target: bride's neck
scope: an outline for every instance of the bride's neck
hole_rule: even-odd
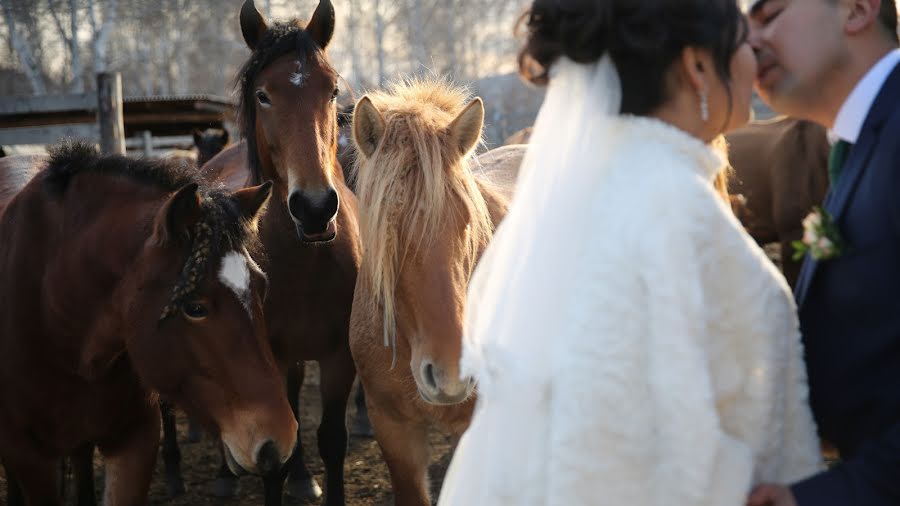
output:
[[[712,125],[710,121],[705,121],[701,118],[698,98],[687,93],[678,92],[649,115],[672,125],[708,144],[722,133],[718,128]]]

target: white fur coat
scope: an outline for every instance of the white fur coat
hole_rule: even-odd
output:
[[[514,505],[742,506],[752,485],[759,482],[792,482],[821,469],[819,446],[807,398],[806,376],[793,297],[784,279],[745,232],[710,185],[722,162],[707,145],[657,120],[623,116],[613,120],[618,123],[604,177],[572,182],[585,188],[586,201],[574,201],[550,194],[550,201],[573,219],[583,220],[582,234],[558,240],[558,247],[570,252],[578,272],[564,292],[553,291],[554,277],[549,275],[544,296],[564,300],[562,314],[546,314],[547,325],[533,331],[546,333],[544,356],[528,355],[516,348],[517,336],[466,335],[462,367],[478,379],[479,398],[472,423],[461,440],[447,474],[439,502],[441,506]],[[491,272],[492,252],[508,235],[501,226],[479,269]],[[502,321],[503,306],[479,309],[479,317]],[[535,233],[536,240],[553,240],[551,229]],[[525,280],[542,274],[525,272]],[[504,290],[517,290],[513,280]]]

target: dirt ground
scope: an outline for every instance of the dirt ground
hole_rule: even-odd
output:
[[[219,464],[217,444],[209,437],[204,437],[203,441],[193,444],[187,443],[187,421],[183,414],[178,414],[179,441],[182,453],[182,467],[187,493],[174,499],[167,498],[163,474],[162,455],[159,456],[148,503],[152,506],[164,506],[212,505],[221,506],[263,504],[262,480],[248,475],[241,478],[238,499],[226,501],[214,498],[210,492]],[[351,437],[346,461],[345,488],[348,505],[370,506],[393,505],[389,474],[376,442],[371,438]],[[324,480],[322,463],[316,451],[315,435],[321,411],[318,389],[318,367],[314,362],[307,365],[302,399],[307,412],[301,413],[301,433],[307,464],[321,487]],[[432,464],[429,471],[432,481],[432,494],[435,501],[445,471],[451,456],[452,438],[435,432],[431,435],[432,453]],[[98,495],[102,490],[102,480],[99,472],[102,461],[98,454],[95,458],[96,480]],[[6,482],[4,474],[0,469],[0,504],[6,505]],[[348,422],[355,413],[352,397],[348,409]],[[67,504],[75,504],[71,498]]]

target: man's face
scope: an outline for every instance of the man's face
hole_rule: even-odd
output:
[[[841,14],[846,7],[830,0],[760,0],[750,10],[750,42],[756,53],[758,61],[756,87],[759,94],[772,108],[781,113],[803,116],[802,111],[816,108],[821,102],[820,92],[823,83],[839,69],[846,57]]]

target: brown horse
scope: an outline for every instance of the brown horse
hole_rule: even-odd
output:
[[[802,221],[814,205],[821,205],[828,187],[827,162],[829,146],[824,128],[812,122],[785,118],[755,123],[728,134],[729,158],[734,170],[730,183],[729,193],[743,195],[745,199],[737,214],[750,235],[761,245],[776,242],[780,243],[782,270],[791,287],[796,282],[801,263],[792,259],[793,253],[791,243],[803,237]]]
[[[472,176],[472,151],[480,140],[484,111],[480,98],[464,106],[466,94],[441,82],[413,82],[395,84],[389,92],[369,94],[357,103],[352,127],[358,153],[358,193],[360,201],[361,237],[365,251],[355,293],[351,329],[351,346],[365,391],[372,425],[390,472],[397,505],[430,505],[426,478],[429,456],[426,433],[432,424],[458,435],[468,426],[474,404],[472,380],[459,377],[464,300],[468,281],[476,262],[492,236],[493,228],[506,213],[506,199],[489,184]]]
[[[258,213],[270,196],[271,184],[227,194],[200,189],[192,168],[163,161],[137,161],[118,156],[99,157],[86,144],[67,144],[55,149],[30,182],[8,202],[0,215],[0,309],[0,456],[11,482],[11,503],[59,504],[55,462],[96,442],[106,461],[106,504],[144,504],[159,444],[158,395],[181,406],[224,442],[230,465],[235,471],[277,474],[296,444],[296,428],[272,354],[265,340],[262,301],[267,280],[247,253],[257,247],[255,228]],[[10,172],[4,160],[0,173],[5,179]]]
[[[231,183],[274,181],[274,196],[259,225],[264,254],[257,259],[272,279],[264,311],[273,352],[288,381],[289,397],[296,414],[303,360],[319,361],[323,413],[317,436],[326,476],[325,503],[344,504],[343,473],[348,438],[345,419],[347,400],[356,374],[348,342],[350,312],[361,254],[358,236],[355,198],[347,186],[336,161],[337,141],[336,104],[338,76],[325,52],[334,30],[334,10],[329,0],[321,0],[308,24],[295,21],[268,25],[250,0],[244,3],[239,18],[243,36],[252,53],[239,75],[240,98],[239,113],[243,141],[219,154],[200,170],[210,178]],[[305,498],[322,494],[302,460],[300,448],[288,466],[288,494]],[[280,501],[282,483],[266,482],[268,504]],[[228,476],[223,474],[220,484],[227,484]]]
[[[213,157],[224,149],[229,144],[229,136],[228,131],[223,129],[210,128],[205,130],[194,129],[192,133],[197,159],[197,166],[201,167]]]

